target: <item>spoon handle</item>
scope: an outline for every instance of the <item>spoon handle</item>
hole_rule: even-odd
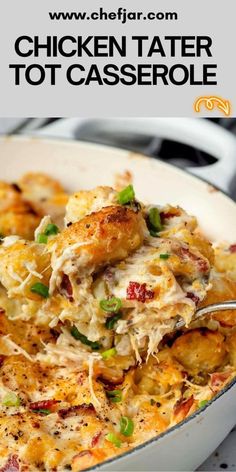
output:
[[[236,300],[230,300],[232,301],[227,301],[213,304],[197,309],[194,315],[194,317],[192,321],[196,321],[198,319],[202,318],[207,315],[213,312],[215,312],[227,310],[236,310]],[[175,324],[175,329],[177,329],[181,328],[185,326],[185,322],[184,320],[180,320]]]

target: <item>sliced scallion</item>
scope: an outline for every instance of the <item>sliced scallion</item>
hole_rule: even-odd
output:
[[[118,193],[118,203],[122,204],[120,205],[125,205],[131,203],[135,198],[135,194],[134,189],[132,184],[128,185],[128,186]]]
[[[170,256],[170,254],[164,253],[159,255],[160,259],[167,260]]]
[[[149,232],[152,237],[159,237],[158,233],[157,232],[150,229],[149,228]]]
[[[11,407],[15,407],[19,406],[21,402],[19,397],[13,392],[8,392],[3,398],[2,403],[4,406]]]
[[[41,244],[46,244],[48,239],[48,238],[45,234],[41,233],[40,233],[37,238],[37,242]]]
[[[150,233],[152,232],[156,233],[162,230],[163,228],[163,224],[162,226],[160,214],[158,208],[154,207],[149,210],[148,219],[148,226]]]
[[[113,444],[118,448],[120,448],[122,443],[120,439],[113,433],[110,433],[106,435],[106,439]]]
[[[44,298],[48,298],[49,296],[49,288],[47,286],[40,282],[38,282],[31,286],[30,290],[31,292],[39,295]]]
[[[71,335],[77,340],[78,340],[82,343],[89,346],[93,350],[99,350],[100,348],[100,344],[96,341],[90,341],[86,336],[79,332],[79,331],[76,326],[72,326],[71,330],[70,331]]]
[[[101,354],[103,359],[106,360],[110,359],[110,358],[115,356],[117,353],[116,349],[114,348],[110,348],[112,349],[107,350],[102,353]]]
[[[58,234],[59,230],[59,229],[55,224],[51,223],[49,223],[46,227],[44,231],[44,235],[49,236]]]
[[[118,389],[110,391],[106,391],[107,398],[108,397],[111,401],[111,402],[116,403],[118,403],[122,401],[122,391]]]
[[[126,416],[122,416],[120,420],[120,433],[128,437],[132,435],[134,430],[134,425],[133,420]]]
[[[105,327],[108,329],[113,329],[115,324],[116,324],[116,323],[122,316],[122,314],[120,313],[118,313],[113,316],[108,318],[107,319],[105,323]]]
[[[108,299],[102,299],[100,302],[100,307],[103,311],[108,312],[118,312],[121,307],[122,302],[120,301],[122,300],[116,297],[112,297]]]
[[[209,400],[203,400],[199,402],[199,408],[203,408],[207,405],[208,401]]]
[[[51,410],[47,409],[37,409],[33,410],[33,412],[38,413],[40,413],[44,415],[48,415],[52,413]]]

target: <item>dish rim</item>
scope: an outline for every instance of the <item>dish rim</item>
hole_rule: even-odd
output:
[[[227,192],[214,183],[207,179],[192,173],[187,169],[180,168],[162,160],[157,157],[148,156],[148,155],[141,151],[135,151],[124,148],[126,147],[121,147],[113,146],[109,144],[104,144],[82,140],[78,140],[65,137],[55,136],[44,136],[31,134],[19,135],[15,134],[9,135],[4,134],[0,136],[0,144],[8,141],[21,141],[42,142],[52,144],[59,144],[75,146],[81,146],[91,147],[92,149],[97,148],[101,150],[106,150],[106,151],[110,149],[116,152],[119,152],[123,154],[128,158],[132,157],[133,158],[143,159],[143,161],[157,161],[158,165],[171,169],[174,173],[186,176],[195,181],[206,184],[212,187],[226,198],[228,202],[236,206],[236,203]],[[205,167],[209,167],[207,164]]]

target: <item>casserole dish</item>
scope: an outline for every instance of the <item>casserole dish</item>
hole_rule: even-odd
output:
[[[129,152],[97,146],[70,142],[61,142],[22,138],[3,138],[0,143],[2,174],[2,180],[14,181],[21,174],[28,171],[43,171],[52,175],[61,181],[68,190],[85,189],[98,185],[113,184],[117,175],[129,170],[132,174],[135,188],[141,199],[148,202],[157,201],[163,204],[168,200],[172,203],[181,205],[196,215],[205,234],[213,240],[227,240],[233,244],[236,226],[235,216],[236,212],[235,204],[227,197],[207,184],[178,170],[166,165]],[[214,450],[234,425],[236,417],[236,408],[234,404],[235,382],[233,382],[205,408],[171,430],[128,453],[100,465],[96,469],[105,470],[194,470]],[[220,216],[216,217],[215,207]]]

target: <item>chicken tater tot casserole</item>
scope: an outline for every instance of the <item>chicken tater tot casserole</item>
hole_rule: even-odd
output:
[[[160,207],[157,200],[148,205],[141,202],[132,185],[119,190],[106,186],[69,195],[58,181],[47,175],[30,172],[14,183],[0,182],[0,472],[69,471],[78,472],[130,450],[167,430],[206,405],[236,374],[236,317],[233,311],[213,313],[200,321],[193,321],[196,308],[216,302],[236,299],[236,244],[212,243],[201,232],[195,217],[186,213],[183,208],[169,204]],[[185,328],[175,331],[176,320],[185,319]]]

